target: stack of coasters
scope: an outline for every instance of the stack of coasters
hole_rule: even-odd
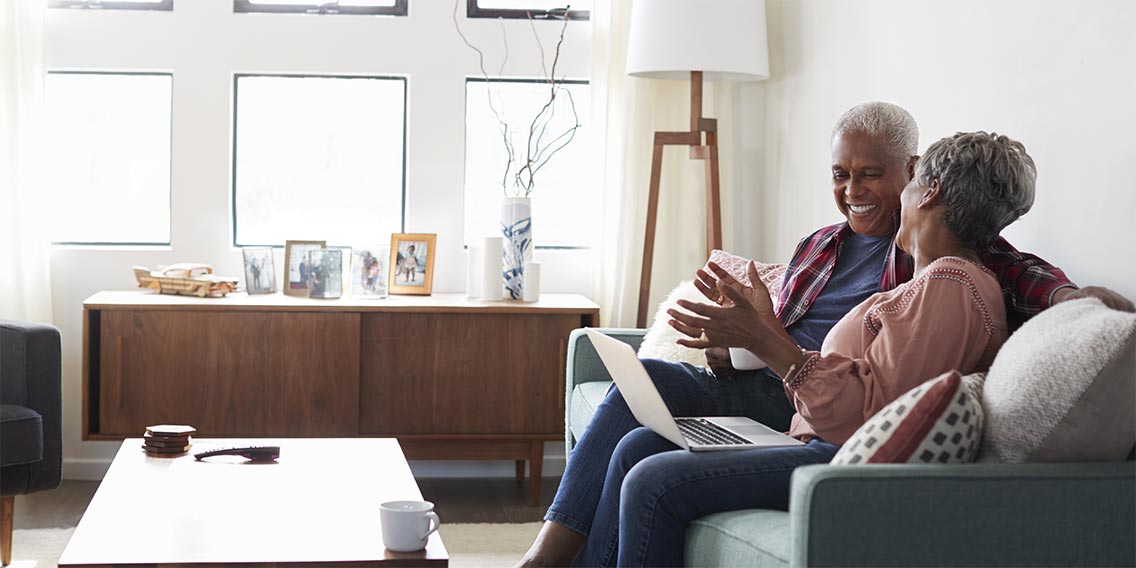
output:
[[[188,452],[191,447],[190,436],[196,433],[196,429],[186,425],[157,425],[147,427],[144,437],[143,448],[148,455],[158,457],[174,457]]]

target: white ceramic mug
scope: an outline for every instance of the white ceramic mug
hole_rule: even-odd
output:
[[[755,370],[767,367],[768,365],[749,350],[742,348],[729,348],[729,352],[731,360],[731,366],[737,370]]]
[[[423,550],[430,535],[438,529],[440,523],[438,515],[433,512],[434,504],[427,501],[393,501],[380,504],[383,543],[388,550],[399,552],[410,552]]]

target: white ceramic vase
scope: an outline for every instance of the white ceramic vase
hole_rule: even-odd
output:
[[[511,299],[520,300],[524,298],[524,277],[525,263],[531,261],[533,252],[531,205],[531,199],[527,197],[507,197],[503,200],[501,215],[501,226],[503,237],[503,274],[505,286]]]

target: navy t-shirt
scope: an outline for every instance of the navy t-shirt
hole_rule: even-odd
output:
[[[819,350],[828,332],[846,314],[872,294],[878,292],[888,250],[892,243],[892,236],[872,237],[849,232],[849,236],[841,241],[836,263],[828,281],[802,317],[786,330],[800,346],[808,350]]]

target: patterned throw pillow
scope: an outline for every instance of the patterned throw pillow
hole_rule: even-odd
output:
[[[963,377],[956,371],[950,371],[907,392],[881,410],[856,431],[833,458],[832,464],[905,463],[966,463],[975,460],[981,439],[984,416],[981,405],[981,393],[985,375],[980,373]]]

